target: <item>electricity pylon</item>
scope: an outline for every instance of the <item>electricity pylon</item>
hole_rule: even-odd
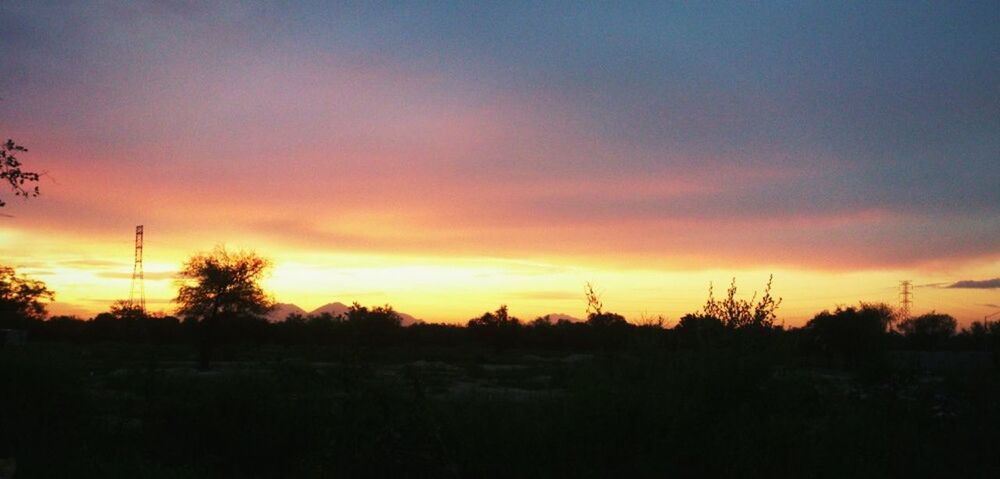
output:
[[[145,297],[144,284],[143,261],[143,225],[137,225],[135,235],[135,248],[134,265],[129,300],[130,307],[137,308],[143,313],[145,313]]]
[[[909,280],[904,280],[899,283],[900,290],[899,293],[899,299],[900,305],[899,307],[900,319],[904,320],[910,317],[912,306],[912,290],[911,292],[912,282]]]

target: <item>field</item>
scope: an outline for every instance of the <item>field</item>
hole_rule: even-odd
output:
[[[1000,467],[995,440],[1000,418],[1000,382],[995,367],[950,368],[932,373],[912,366],[913,357],[888,354],[855,367],[831,367],[782,352],[782,348],[750,349],[671,350],[646,344],[581,352],[460,346],[386,347],[229,345],[218,350],[212,371],[198,371],[191,345],[30,343],[0,350],[0,429],[3,433],[0,455],[16,459],[17,477],[633,477],[663,476],[876,477],[997,477]]]

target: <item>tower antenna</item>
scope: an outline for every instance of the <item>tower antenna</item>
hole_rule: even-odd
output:
[[[899,309],[900,319],[904,320],[909,318],[911,314],[912,304],[912,282],[909,280],[904,280],[899,283],[900,290],[899,293],[899,300],[900,304]]]
[[[129,304],[134,308],[138,308],[143,314],[146,312],[144,282],[143,265],[143,236],[144,234],[143,225],[137,225],[135,232],[135,248],[134,265],[129,300]]]

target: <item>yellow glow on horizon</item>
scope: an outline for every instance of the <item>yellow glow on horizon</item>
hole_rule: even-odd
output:
[[[946,281],[958,274],[967,277],[987,277],[998,265],[992,261],[958,271],[880,270],[847,273],[774,268],[682,270],[656,267],[627,268],[593,259],[516,259],[489,257],[451,257],[396,254],[319,253],[262,241],[263,247],[255,250],[275,263],[264,285],[277,302],[294,303],[308,311],[331,302],[393,305],[398,310],[430,322],[462,322],[507,303],[512,313],[526,321],[551,312],[584,318],[583,284],[590,281],[602,295],[606,310],[622,314],[632,321],[663,315],[672,325],[684,314],[697,311],[706,300],[708,284],[713,282],[716,297],[723,297],[732,277],[736,277],[739,297],[747,298],[763,289],[769,275],[774,274],[773,294],[784,298],[778,317],[791,326],[799,326],[819,311],[862,301],[897,303],[897,281],[910,278],[918,285]],[[7,229],[0,231],[0,262],[47,283],[58,295],[51,311],[91,315],[105,310],[112,300],[129,297],[132,247],[129,236],[108,243],[101,239],[63,238]],[[212,244],[200,238],[156,238],[147,243],[145,263],[147,307],[152,311],[172,312],[176,288],[172,275],[191,254],[211,249],[195,245]],[[983,317],[986,303],[998,303],[995,292],[980,290],[951,290],[924,286],[915,290],[916,313],[934,309],[955,315],[963,323]]]

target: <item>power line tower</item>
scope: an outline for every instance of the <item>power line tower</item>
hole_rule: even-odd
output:
[[[129,300],[129,304],[134,307],[145,313],[145,296],[144,285],[143,262],[143,225],[137,225],[135,233],[135,248],[134,265]]]
[[[906,319],[910,317],[912,306],[912,282],[909,280],[904,280],[899,283],[900,290],[899,295],[900,306],[899,307],[900,319]]]

